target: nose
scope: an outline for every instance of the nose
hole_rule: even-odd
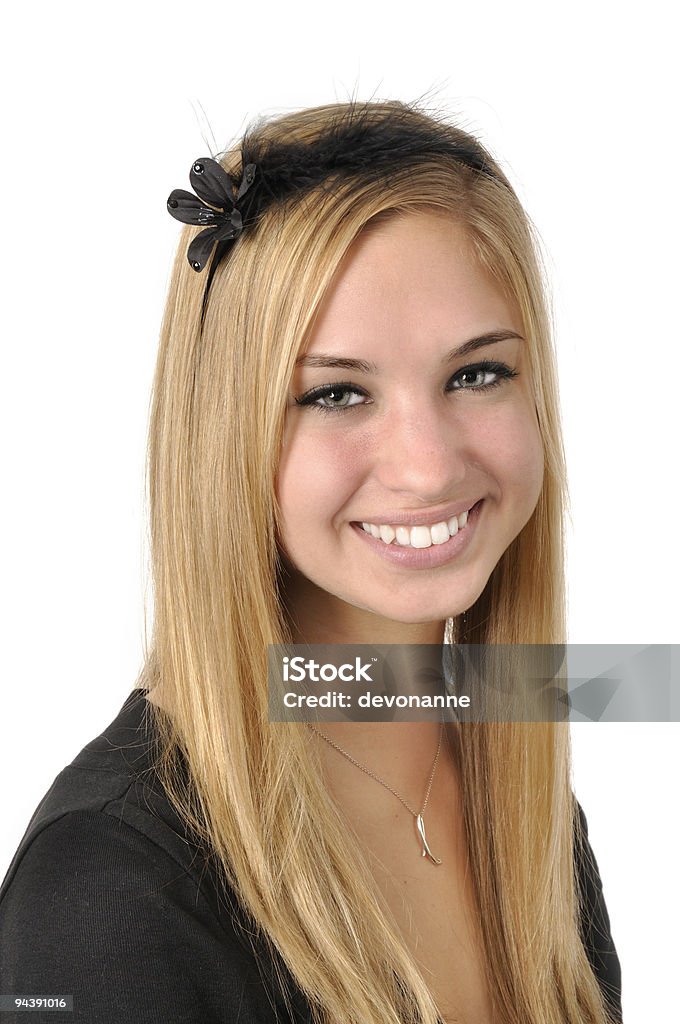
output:
[[[392,406],[383,419],[373,472],[382,487],[399,495],[400,499],[422,504],[434,504],[456,497],[468,473],[469,458],[468,454],[469,446],[465,435],[464,424],[455,418],[445,400],[416,401],[410,398]]]

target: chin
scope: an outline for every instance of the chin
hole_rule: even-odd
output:
[[[442,622],[460,615],[472,605],[481,591],[471,596],[464,595],[454,603],[449,600],[436,604],[432,603],[428,604],[412,601],[407,603],[381,602],[374,605],[356,605],[361,609],[371,613],[378,619],[406,625],[422,625],[438,622]]]

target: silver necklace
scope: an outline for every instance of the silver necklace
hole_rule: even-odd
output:
[[[442,861],[433,855],[428,845],[424,825],[423,816],[427,806],[437,766],[441,748],[444,723],[441,724],[438,745],[429,778],[424,800],[420,811],[416,811],[386,782],[375,773],[358,761],[349,753],[323,733],[308,722],[310,729],[354,765],[385,788],[395,796],[414,818],[417,832],[422,846],[421,857],[428,857],[430,861],[436,865],[441,865]]]

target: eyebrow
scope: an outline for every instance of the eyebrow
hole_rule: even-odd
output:
[[[367,373],[377,373],[378,369],[375,363],[347,357],[339,357],[321,354],[307,354],[299,357],[296,361],[296,365],[314,368],[335,368],[344,369]],[[525,340],[520,334],[511,330],[499,330],[486,333],[468,340],[458,347],[451,350],[445,355],[443,362],[448,363],[481,348],[507,340]]]

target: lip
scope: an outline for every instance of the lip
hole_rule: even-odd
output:
[[[366,522],[378,526],[382,525],[403,526],[432,526],[440,522],[446,521],[452,517],[460,515],[463,511],[470,510],[483,499],[470,498],[465,502],[459,502],[441,508],[435,511],[429,510],[426,514],[428,518],[423,518],[423,512],[412,511],[408,512],[396,512],[392,515],[382,515],[377,518],[364,517],[360,522]]]
[[[470,544],[475,534],[485,500],[480,498],[470,509],[466,526],[441,545],[432,545],[427,548],[415,548],[400,546],[393,543],[389,545],[365,532],[360,523],[350,523],[351,527],[364,543],[388,562],[405,568],[424,569],[435,568],[446,564],[463,552]],[[372,521],[377,525],[416,525],[428,525],[421,519],[414,522],[415,517],[411,514],[410,518]],[[438,519],[433,519],[432,523],[444,521],[443,515]],[[466,508],[458,505],[460,513]],[[457,513],[451,512],[447,518]]]

